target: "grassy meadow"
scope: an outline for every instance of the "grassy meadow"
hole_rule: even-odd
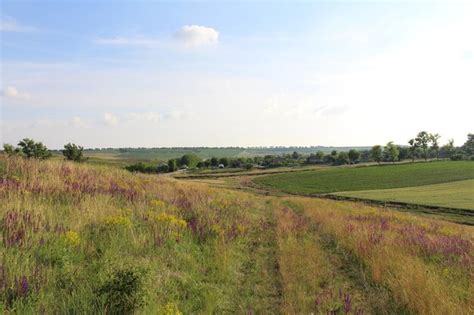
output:
[[[472,314],[474,310],[474,228],[351,202],[294,197],[267,197],[221,188],[211,188],[206,184],[180,181],[164,176],[134,174],[113,167],[79,164],[61,161],[39,161],[5,157],[0,163],[0,225],[1,229],[0,266],[0,309],[5,313],[156,314],[222,313],[295,314]]]

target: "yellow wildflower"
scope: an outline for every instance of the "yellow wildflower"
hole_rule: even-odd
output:
[[[165,315],[181,315],[183,314],[174,303],[170,302],[169,302],[163,307],[162,312],[162,314]]]
[[[74,246],[78,246],[80,243],[80,237],[78,233],[74,231],[67,231],[65,234],[65,239],[68,244]]]
[[[127,227],[132,225],[132,224],[131,220],[127,217],[117,215],[115,216],[110,216],[108,217],[104,220],[105,224],[109,225],[118,226],[122,226]]]

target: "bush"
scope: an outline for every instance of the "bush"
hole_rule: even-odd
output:
[[[114,272],[111,276],[97,291],[99,296],[103,301],[107,314],[132,314],[144,304],[144,295],[143,282],[144,272],[140,270],[132,268],[125,268]]]
[[[453,161],[458,161],[463,160],[465,159],[465,155],[463,154],[457,153],[453,155],[449,158]]]
[[[62,153],[67,160],[71,160],[77,162],[81,162],[87,159],[83,156],[83,147],[81,146],[77,146],[76,144],[68,143],[69,144],[64,145],[64,150],[62,150]]]

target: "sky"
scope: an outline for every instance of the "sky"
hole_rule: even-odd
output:
[[[474,2],[438,1],[332,1],[292,2],[278,1],[238,2],[79,1],[16,1],[2,0],[0,4],[0,103],[0,143],[16,143],[25,136],[41,141],[51,148],[61,148],[65,143],[72,142],[88,147],[253,146],[363,146],[393,142],[404,145],[421,130],[441,134],[441,144],[453,139],[460,146],[474,129]]]

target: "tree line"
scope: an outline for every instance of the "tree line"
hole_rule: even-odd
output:
[[[409,159],[413,161],[421,159],[426,160],[431,159],[474,160],[474,134],[468,134],[467,140],[462,146],[456,147],[452,138],[442,147],[439,141],[441,137],[438,133],[433,134],[422,130],[413,138],[408,141],[408,145],[404,146],[396,145],[392,140],[383,146],[375,145],[369,150],[358,150],[340,151],[334,150],[328,154],[321,151],[305,155],[295,151],[291,154],[271,155],[248,157],[221,158],[213,157],[205,160],[194,154],[186,154],[179,158],[170,159],[165,163],[154,164],[141,162],[125,167],[131,172],[157,173],[173,172],[179,169],[236,168],[251,169],[255,167],[262,168],[290,167],[315,164],[336,165],[355,164],[369,162],[375,162],[379,164],[383,162],[396,162]],[[9,156],[19,156],[44,160],[52,157],[52,152],[41,142],[37,142],[30,138],[26,138],[18,142],[16,147],[10,144],[3,144],[3,152]],[[78,162],[86,161],[83,147],[72,143],[67,143],[61,151],[66,160]]]

